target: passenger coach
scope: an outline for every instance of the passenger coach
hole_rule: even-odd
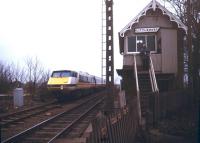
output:
[[[78,72],[70,70],[59,70],[57,71],[53,71],[51,76],[48,81],[47,86],[48,90],[52,92],[57,98],[68,96],[66,97],[75,96],[79,96],[81,95],[90,93],[99,89],[101,89],[104,87],[104,83],[102,83],[102,79],[96,76],[94,76],[84,72]]]

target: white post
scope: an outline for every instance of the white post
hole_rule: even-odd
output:
[[[14,107],[20,107],[24,105],[23,94],[23,88],[18,88],[14,89],[13,93]]]

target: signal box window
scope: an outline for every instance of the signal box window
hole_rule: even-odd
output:
[[[143,50],[143,48],[146,48],[146,41],[145,36],[137,36],[137,43],[136,41],[137,45],[137,52],[139,52]]]
[[[144,49],[142,48],[147,48],[147,50],[154,51],[156,51],[156,47],[155,40],[156,42],[155,37],[155,35],[137,35],[139,36],[134,36],[128,37],[128,53],[140,52],[140,51]]]
[[[148,47],[150,51],[155,51],[156,50],[155,47],[155,36],[147,36],[147,47]]]
[[[130,37],[128,37],[128,52],[135,52],[136,50],[136,37],[134,36]]]

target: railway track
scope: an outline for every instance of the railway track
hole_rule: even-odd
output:
[[[21,121],[32,116],[36,115],[49,110],[58,106],[56,101],[54,101],[49,103],[48,103],[38,106],[26,109],[16,112],[12,113],[2,116],[0,116],[0,119],[1,127],[5,127],[11,125],[13,123],[17,123],[15,122]]]
[[[1,116],[1,123],[0,121],[1,127],[1,140],[3,140],[18,133],[19,132],[23,131],[23,130],[32,126],[37,123],[49,118],[49,117],[45,115],[50,111],[58,111],[61,107],[58,103],[54,102],[50,102],[46,104],[45,104],[35,107],[27,109],[17,112]]]
[[[96,96],[91,98],[85,101],[78,104],[69,110],[69,109],[66,110],[62,112],[41,122],[19,133],[8,138],[4,139],[2,143],[15,142],[38,142],[36,143],[45,142],[51,142],[58,138],[59,137],[64,134],[68,134],[73,128],[74,127],[79,125],[77,124],[82,122],[81,121],[85,119],[89,121],[86,117],[91,117],[91,114],[94,114],[97,107],[103,100],[102,96]]]

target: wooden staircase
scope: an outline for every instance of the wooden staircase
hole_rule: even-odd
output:
[[[149,73],[138,73],[138,80],[140,92],[140,96],[141,110],[141,114],[143,118],[147,118],[146,117],[147,113],[146,115],[148,108],[149,110],[149,96],[153,94],[151,84]]]
[[[153,123],[155,123],[158,121],[159,103],[159,90],[157,84],[153,63],[151,57],[151,53],[149,56],[149,66],[146,68],[141,69],[137,64],[136,57],[136,55],[134,55],[134,73],[136,84],[137,98],[138,104],[138,108],[139,122],[142,126],[146,124],[145,123],[150,121],[151,122],[150,120],[153,119]],[[152,95],[154,101],[150,103],[150,102]],[[152,110],[152,111],[149,110],[153,109]]]

